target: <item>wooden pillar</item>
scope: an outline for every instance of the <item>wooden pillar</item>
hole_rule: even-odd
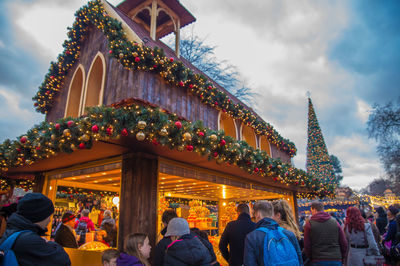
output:
[[[45,181],[45,177],[43,173],[36,173],[35,176],[34,180],[35,184],[33,187],[33,192],[39,193],[43,193],[43,190]]]
[[[157,18],[157,0],[153,0],[152,2],[151,11],[151,16],[150,33],[150,37],[154,40],[156,40],[156,36]]]
[[[297,202],[297,192],[293,192],[293,201],[295,216],[297,224],[299,221],[298,203]]]
[[[122,165],[121,181],[120,210],[118,240],[118,247],[122,250],[125,237],[129,234],[134,233],[143,233],[149,235],[150,244],[154,247],[156,243],[157,211],[157,192],[158,170],[158,159],[154,156],[140,153],[130,154],[124,155]]]
[[[178,58],[180,57],[180,19],[177,19],[176,23],[175,38],[176,36],[175,45],[175,53]]]

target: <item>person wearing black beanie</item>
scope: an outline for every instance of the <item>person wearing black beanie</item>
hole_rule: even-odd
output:
[[[50,265],[71,266],[71,263],[68,255],[60,245],[54,242],[45,240],[45,239],[41,237],[45,235],[51,216],[54,212],[54,206],[51,200],[41,193],[28,193],[18,202],[17,211],[11,215],[7,222],[6,230],[0,241],[0,245],[9,237],[14,233],[21,231],[27,230],[27,232],[22,232],[15,241],[12,249],[14,252],[19,265],[41,265],[45,266]]]

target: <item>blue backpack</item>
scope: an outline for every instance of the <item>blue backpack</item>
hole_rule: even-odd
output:
[[[283,228],[279,227],[275,230],[271,230],[263,227],[260,227],[255,230],[264,232],[266,234],[264,240],[263,256],[264,266],[299,266],[299,262],[298,258],[297,253],[293,245],[283,231]]]
[[[13,246],[16,240],[22,232],[29,232],[29,230],[24,230],[22,231],[16,232],[10,235],[0,246],[0,265],[3,266],[17,266],[19,265],[17,261],[16,257],[12,249]]]

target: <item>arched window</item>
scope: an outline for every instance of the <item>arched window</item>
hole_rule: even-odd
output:
[[[267,152],[268,155],[271,156],[270,144],[265,135],[264,135],[260,137],[260,149]]]
[[[219,130],[224,130],[226,136],[227,135],[228,135],[236,139],[237,139],[236,129],[236,125],[234,121],[231,117],[226,114],[222,112],[220,112],[219,117]]]
[[[242,140],[246,141],[248,144],[254,148],[257,148],[256,137],[255,133],[254,132],[253,128],[246,126],[242,124]]]
[[[89,70],[86,87],[85,93],[84,104],[81,113],[84,113],[86,107],[102,105],[105,76],[105,60],[103,55],[99,52],[93,61],[91,66]]]
[[[72,77],[69,88],[66,107],[65,109],[65,113],[64,117],[78,117],[80,113],[81,102],[81,98],[83,90],[85,74],[84,73],[84,68],[80,64],[75,71],[75,72]]]

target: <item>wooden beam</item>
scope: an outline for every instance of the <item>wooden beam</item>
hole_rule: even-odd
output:
[[[157,0],[153,0],[152,2],[151,13],[151,18],[150,33],[150,37],[154,40],[156,40],[156,36],[157,18]]]
[[[178,18],[177,22],[176,26],[177,26],[175,33],[175,53],[178,58],[180,57],[180,21]]]
[[[120,186],[116,187],[112,186],[106,186],[94,184],[90,184],[74,182],[61,180],[57,180],[57,185],[60,186],[72,187],[77,188],[90,189],[102,191],[108,191],[120,193]]]

